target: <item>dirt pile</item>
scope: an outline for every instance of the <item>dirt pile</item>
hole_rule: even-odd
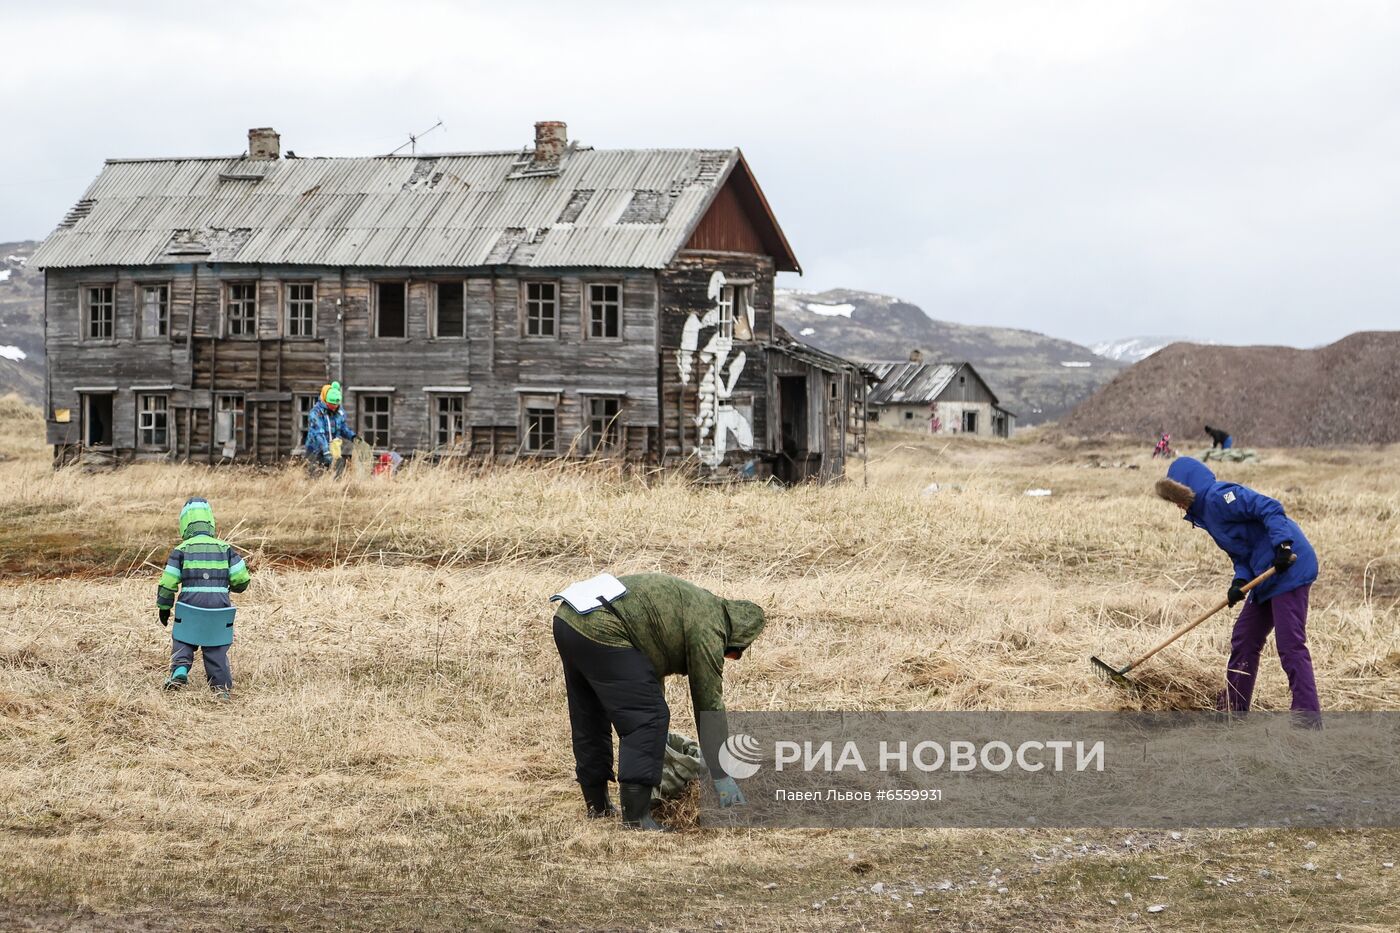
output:
[[[1359,332],[1328,346],[1312,350],[1260,346],[1232,347],[1175,343],[1125,370],[1061,421],[1064,432],[1084,436],[1131,433],[1146,439],[1163,430],[1172,432],[1174,446],[1183,452],[1211,444],[1202,427],[1207,423],[1231,432],[1237,444],[1251,446],[1324,446],[1336,444],[1392,443],[1400,440],[1400,331]]]

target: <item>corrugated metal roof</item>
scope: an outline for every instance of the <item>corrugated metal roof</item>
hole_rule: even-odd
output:
[[[35,252],[31,264],[49,268],[116,265],[157,265],[190,261],[404,267],[470,267],[490,264],[545,267],[663,268],[682,247],[739,158],[738,150],[574,150],[567,152],[556,174],[511,177],[523,156],[519,152],[380,157],[255,160],[239,157],[108,161],[74,210]],[[629,216],[642,216],[655,222],[619,223],[639,191],[647,194]],[[567,207],[578,216],[571,221],[560,221]],[[671,199],[668,211],[658,197]]]
[[[935,401],[964,364],[950,363],[878,362],[867,364],[866,368],[875,375],[879,382],[869,393],[868,402],[872,405],[895,404],[930,404]]]

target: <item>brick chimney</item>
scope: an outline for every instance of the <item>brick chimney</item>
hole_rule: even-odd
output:
[[[277,160],[280,156],[280,136],[273,128],[250,128],[248,132],[248,158],[255,160]]]
[[[557,163],[562,155],[567,144],[567,124],[561,121],[542,121],[535,123],[535,150],[533,159],[534,163]]]
[[[922,350],[914,349],[909,353],[909,360],[911,363],[918,364],[922,362],[923,358]]]

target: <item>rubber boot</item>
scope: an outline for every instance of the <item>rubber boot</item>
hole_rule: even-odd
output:
[[[623,826],[628,829],[667,832],[670,830],[655,821],[650,815],[652,790],[649,785],[619,784],[620,798],[623,817]]]
[[[164,689],[171,690],[179,689],[185,686],[188,682],[188,668],[184,666],[179,666],[170,674],[163,685]]]
[[[581,785],[582,792],[586,806],[588,817],[594,819],[615,817],[618,813],[610,800],[607,781],[596,785]]]

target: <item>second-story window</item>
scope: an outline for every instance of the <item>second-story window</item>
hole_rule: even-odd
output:
[[[556,282],[525,282],[525,322],[524,335],[530,337],[556,337],[558,332],[558,287]]]
[[[256,282],[232,282],[225,285],[226,332],[229,337],[252,337],[256,335]]]
[[[315,336],[315,283],[288,283],[285,290],[286,312],[285,332],[287,337],[304,337],[309,338]]]
[[[382,338],[402,338],[407,336],[406,305],[406,284],[402,282],[380,282],[375,285],[375,323],[374,336]]]
[[[594,338],[615,339],[621,337],[621,285],[610,283],[590,283],[587,288],[588,322],[587,337]]]
[[[751,286],[745,284],[725,285],[721,290],[718,303],[719,317],[718,329],[721,336],[742,340],[752,340],[753,336],[748,315],[748,308],[750,303]]]
[[[115,287],[110,285],[87,286],[84,298],[84,322],[83,333],[87,340],[113,340],[115,335],[115,306],[114,301]]]
[[[438,283],[436,287],[436,302],[433,335],[439,338],[462,338],[466,336],[465,327],[465,298],[464,283],[460,281]]]
[[[169,337],[169,299],[170,289],[168,284],[141,285],[138,292],[139,304],[139,316],[138,326],[139,336],[144,339],[155,339]]]

